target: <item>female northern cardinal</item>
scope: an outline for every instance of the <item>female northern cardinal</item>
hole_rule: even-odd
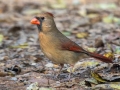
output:
[[[39,32],[39,39],[41,48],[45,55],[51,60],[56,63],[61,65],[63,67],[64,64],[68,64],[73,65],[79,60],[85,58],[89,56],[97,59],[107,63],[112,63],[112,60],[104,56],[100,55],[96,53],[92,53],[85,50],[74,42],[70,40],[70,39],[65,36],[58,30],[54,21],[54,17],[53,14],[46,12],[47,13],[40,14],[40,16],[39,17],[35,17],[35,18],[31,20],[31,23],[37,25]]]

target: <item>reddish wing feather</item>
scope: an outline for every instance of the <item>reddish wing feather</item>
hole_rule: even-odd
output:
[[[82,48],[75,43],[71,41],[68,42],[64,43],[66,42],[62,43],[62,48],[63,50],[67,50],[77,52],[81,52],[79,51],[84,50]]]

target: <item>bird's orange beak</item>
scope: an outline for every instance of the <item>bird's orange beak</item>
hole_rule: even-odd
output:
[[[31,24],[40,25],[40,21],[35,18],[34,17],[31,21]]]

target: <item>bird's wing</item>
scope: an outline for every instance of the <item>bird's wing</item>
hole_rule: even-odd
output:
[[[62,43],[62,48],[63,50],[67,50],[80,53],[84,53],[88,55],[89,56],[93,57],[104,62],[108,63],[112,63],[112,60],[102,55],[96,53],[92,53],[85,50],[81,47],[75,43],[71,41],[67,42]]]
[[[68,42],[63,42],[62,45],[61,45],[63,50],[67,50],[77,52],[86,51],[78,45],[72,41],[66,41]]]

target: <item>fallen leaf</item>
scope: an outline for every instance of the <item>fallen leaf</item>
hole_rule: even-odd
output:
[[[40,9],[30,9],[28,10],[24,10],[22,13],[26,15],[32,15],[39,14],[40,13]]]
[[[28,90],[39,90],[38,83],[36,82],[31,84],[25,89]]]
[[[71,34],[71,32],[65,31],[61,33],[64,34],[66,36],[70,36]]]
[[[96,48],[92,48],[92,46],[90,49],[90,47],[86,49],[90,52],[95,52],[96,50]]]
[[[53,63],[47,63],[45,66],[49,68],[52,68],[54,66]]]
[[[118,24],[120,24],[120,18],[116,17],[114,17],[113,19],[113,23],[114,22]]]
[[[10,48],[28,48],[28,44],[26,43],[16,46],[10,46]]]
[[[0,34],[0,44],[2,42],[4,38],[3,34]]]
[[[8,75],[8,73],[4,72],[0,72],[0,77],[4,77]]]
[[[10,74],[11,72],[12,75],[17,74],[19,74],[21,72],[21,68],[18,66],[16,65],[12,67],[8,67],[4,69],[4,71],[9,73]]]
[[[98,90],[96,89],[109,90],[120,90],[120,84],[99,84],[95,86],[91,89]]]
[[[39,88],[39,90],[55,90],[57,89],[49,88],[48,88],[43,87]]]
[[[118,84],[110,84],[110,88],[111,87],[114,89],[120,90],[120,83]]]
[[[57,4],[51,4],[51,8],[56,9],[65,9],[66,8],[66,4],[64,0],[57,0]]]
[[[114,54],[112,52],[108,52],[104,54],[104,56],[110,58],[110,59],[114,59]]]
[[[93,60],[92,62],[92,60],[90,61],[77,62],[74,66],[72,70],[73,72],[77,69],[81,67],[84,68],[90,67],[90,68],[94,67],[99,64],[98,62]],[[68,73],[70,71],[68,68]]]
[[[114,3],[105,4],[107,3],[101,3],[103,4],[98,4],[94,5],[97,7],[95,8],[106,9],[113,9],[117,8],[117,5]]]
[[[80,32],[82,33],[77,33],[76,36],[78,38],[85,38],[89,36],[89,34],[85,32]]]
[[[120,47],[116,47],[115,53],[118,54],[120,54]]]
[[[87,16],[92,24],[97,23],[95,22],[100,22],[101,20],[101,18],[99,14],[90,14]]]
[[[84,17],[87,16],[87,10],[86,9],[82,9],[78,11],[78,15],[79,14]]]
[[[110,24],[111,23],[113,23],[113,16],[109,15],[111,16],[107,16],[102,18],[102,22]]]
[[[104,79],[98,74],[95,72],[91,71],[91,75],[93,79],[94,78],[96,80],[98,81],[96,82],[103,83],[104,83],[108,81],[109,80]]]
[[[93,78],[89,78],[87,79],[84,80],[88,82],[91,84],[98,84],[97,80]]]

